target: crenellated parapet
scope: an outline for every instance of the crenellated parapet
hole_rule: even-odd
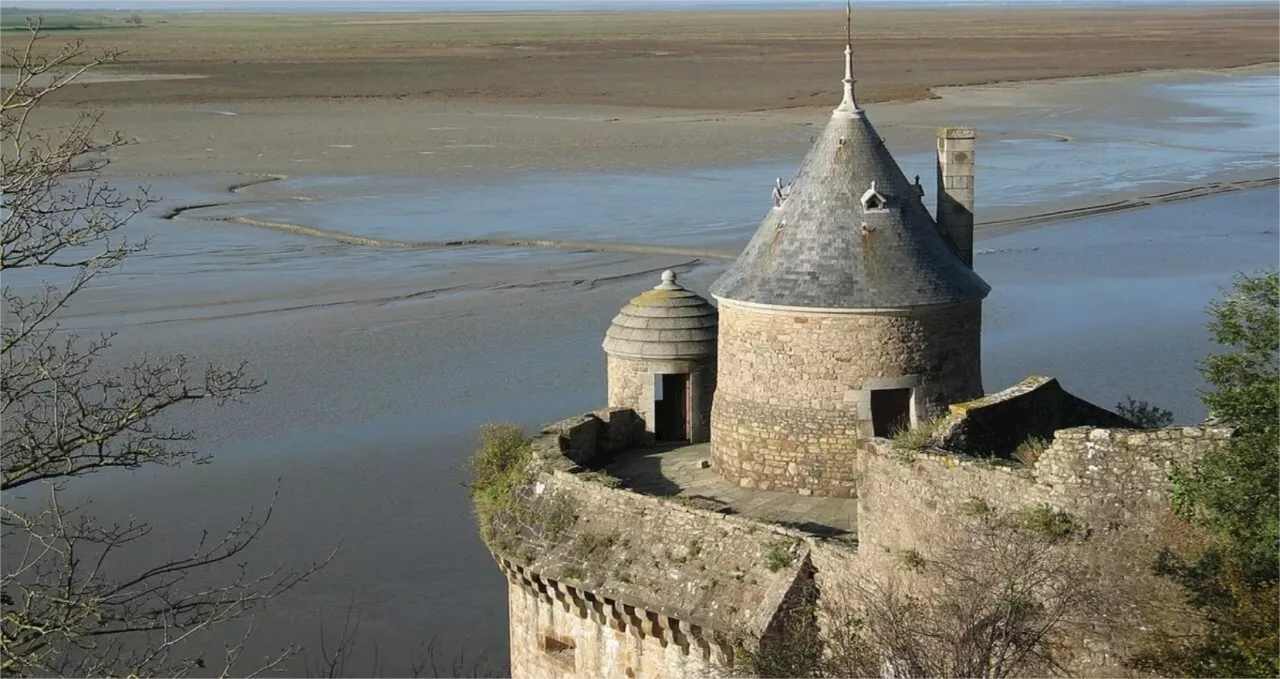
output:
[[[558,607],[561,611],[606,628],[644,640],[652,640],[663,648],[674,647],[685,653],[717,665],[728,666],[732,664],[734,646],[731,637],[703,626],[593,592],[564,582],[545,577],[524,566],[499,558],[499,567],[510,583],[540,600],[543,604]]]

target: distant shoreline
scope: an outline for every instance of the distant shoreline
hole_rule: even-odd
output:
[[[196,0],[192,2],[175,2],[163,0],[141,0],[133,6],[102,8],[83,5],[83,0],[26,0],[17,4],[0,2],[0,8],[11,13],[27,10],[69,12],[108,15],[141,12],[168,14],[238,13],[319,14],[400,14],[499,14],[597,12],[620,13],[665,12],[839,11],[839,0],[366,0],[317,3],[304,0],[221,0]],[[1058,8],[1106,8],[1140,6],[1144,8],[1217,7],[1270,5],[1272,0],[1020,0],[1015,5],[1003,0],[857,0],[856,9],[934,10],[999,7],[1003,10]]]

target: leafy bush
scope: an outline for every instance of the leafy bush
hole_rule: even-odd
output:
[[[532,542],[548,543],[569,528],[576,519],[572,502],[562,494],[549,492],[539,494],[534,491],[531,465],[533,458],[531,442],[517,426],[506,424],[486,424],[481,427],[478,447],[469,465],[473,479],[469,492],[482,538],[489,547],[500,553],[509,553],[515,545],[515,538],[523,537]]]
[[[1215,388],[1201,397],[1213,417],[1238,432],[1226,447],[1210,452],[1197,464],[1177,469],[1173,476],[1175,513],[1210,536],[1200,547],[1185,555],[1166,550],[1155,563],[1156,571],[1184,587],[1189,604],[1200,613],[1206,630],[1194,638],[1170,636],[1138,656],[1137,665],[1140,669],[1176,676],[1280,676],[1280,611],[1277,606],[1280,532],[1280,276],[1274,270],[1253,276],[1238,276],[1232,292],[1209,306],[1209,329],[1215,341],[1229,351],[1207,357],[1200,365],[1203,378]]]
[[[1174,417],[1172,412],[1153,405],[1146,401],[1138,401],[1126,394],[1124,402],[1118,402],[1115,407],[1116,413],[1127,419],[1139,428],[1146,429],[1154,429],[1167,427],[1173,424]]]
[[[1062,541],[1075,535],[1081,530],[1079,526],[1070,514],[1052,508],[1047,505],[1038,505],[1020,511],[1015,519],[1017,527],[1051,541]]]

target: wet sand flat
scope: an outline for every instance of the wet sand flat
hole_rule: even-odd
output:
[[[465,495],[465,462],[480,422],[506,420],[533,426],[604,403],[602,332],[619,307],[671,267],[691,289],[706,291],[724,262],[678,254],[482,248],[453,251],[372,247],[197,216],[238,214],[285,222],[319,214],[312,224],[343,231],[380,229],[399,239],[442,217],[430,207],[452,192],[473,197],[448,215],[476,214],[504,200],[527,223],[532,201],[515,201],[512,182],[554,177],[535,236],[592,228],[553,217],[575,209],[555,191],[587,174],[632,173],[648,183],[602,200],[638,221],[599,221],[631,241],[720,248],[752,231],[763,213],[774,171],[790,172],[837,98],[839,39],[812,39],[833,17],[787,13],[735,31],[654,16],[632,29],[620,23],[588,40],[569,40],[544,19],[462,19],[438,31],[429,17],[378,17],[375,23],[273,26],[268,16],[170,20],[170,24],[77,37],[136,40],[121,72],[184,73],[201,79],[99,83],[69,92],[57,114],[64,121],[90,105],[105,108],[107,124],[139,140],[114,157],[113,175],[156,183],[167,211],[192,203],[239,201],[238,211],[192,211],[189,220],[142,216],[131,228],[157,235],[153,248],[85,291],[64,318],[68,331],[117,331],[112,366],[148,353],[176,353],[227,365],[245,359],[269,385],[249,403],[175,414],[172,425],[195,427],[213,466],[100,474],[76,489],[105,517],[154,516],[157,532],[129,558],[142,562],[183,552],[199,527],[216,531],[281,489],[275,519],[248,558],[266,567],[314,559],[343,544],[335,563],[259,616],[251,655],[295,641],[317,647],[320,627],[353,610],[362,632],[351,674],[369,674],[376,655],[388,674],[402,673],[425,639],[437,638],[450,655],[464,647],[505,659],[504,581],[476,536]],[[1277,195],[1274,187],[1087,219],[983,240],[975,265],[995,288],[984,309],[984,378],[990,392],[1037,372],[1057,375],[1074,392],[1107,406],[1128,392],[1172,409],[1183,422],[1202,417],[1194,362],[1210,349],[1201,309],[1233,273],[1275,263]],[[904,165],[928,169],[936,124],[974,124],[984,131],[978,180],[1003,191],[979,196],[981,210],[1002,199],[1008,215],[1070,206],[1063,197],[1087,184],[1090,202],[1157,190],[1161,182],[1214,182],[1239,169],[1274,177],[1274,137],[1243,148],[1258,119],[1196,101],[1201,89],[1173,101],[1143,95],[1144,87],[1195,87],[1202,81],[1241,83],[1276,73],[1271,67],[1211,73],[1157,72],[939,90],[941,99],[875,106],[870,114]],[[1275,58],[1273,7],[1079,14],[962,13],[904,33],[859,34],[858,43],[911,58],[896,65],[883,55],[859,56],[867,98],[921,95],[919,87],[1114,69],[1228,66]],[[734,187],[732,216],[670,222],[654,235],[649,208],[672,200],[661,182],[684,182],[684,203]],[[982,159],[1059,157],[1038,153],[1098,144],[1106,153],[1075,153],[1057,174],[1034,164],[984,167]],[[225,188],[269,174],[291,177],[231,194]],[[1098,60],[1079,68],[1065,54],[1088,47]],[[975,62],[1000,58],[1008,70],[972,71]],[[704,52],[663,54],[682,43],[702,45]],[[219,634],[199,640],[215,655],[225,639]],[[727,180],[702,168],[746,168]],[[1134,126],[1159,131],[1154,138],[1128,134]],[[1033,170],[1047,185],[1018,183]]]
[[[143,14],[143,27],[72,33],[92,48],[123,49],[121,70],[206,76],[200,79],[100,85],[63,93],[68,102],[117,103],[324,99],[372,100],[390,98],[750,111],[826,105],[833,64],[837,71],[844,40],[843,12],[830,11],[514,13],[412,15],[272,14]],[[1280,8],[1265,4],[1135,8],[1118,5],[1088,8],[998,8],[856,9],[854,16],[854,46],[863,101],[927,98],[932,87],[1163,69],[1222,68],[1277,60],[1275,28]]]
[[[120,130],[135,143],[114,152],[111,174],[134,177],[223,174],[280,174],[288,176],[395,175],[474,180],[562,171],[645,171],[798,160],[829,113],[829,107],[757,112],[698,111],[587,105],[551,105],[406,99],[338,100],[216,101],[197,104],[143,104],[103,106],[103,126]],[[1035,143],[1070,143],[1081,135],[1069,127],[1080,117],[1106,124],[1111,117],[1126,125],[1160,125],[1165,118],[1204,116],[1206,106],[1191,96],[1181,98],[1140,96],[1149,85],[1170,86],[1206,81],[1227,82],[1276,74],[1274,65],[1203,72],[1171,71],[939,89],[939,98],[926,101],[874,105],[870,115],[895,154],[931,154],[937,125],[974,124],[983,136],[983,144],[1021,137]],[[839,98],[839,53],[832,54],[822,93],[827,101]],[[82,111],[77,106],[47,110],[46,125],[70,123]]]

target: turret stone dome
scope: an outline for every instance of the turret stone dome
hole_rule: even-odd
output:
[[[623,358],[667,360],[676,359],[694,359],[715,355],[717,348],[718,311],[710,302],[676,283],[676,275],[672,270],[663,271],[661,284],[632,299],[613,320],[606,333],[603,348],[607,354]]]

